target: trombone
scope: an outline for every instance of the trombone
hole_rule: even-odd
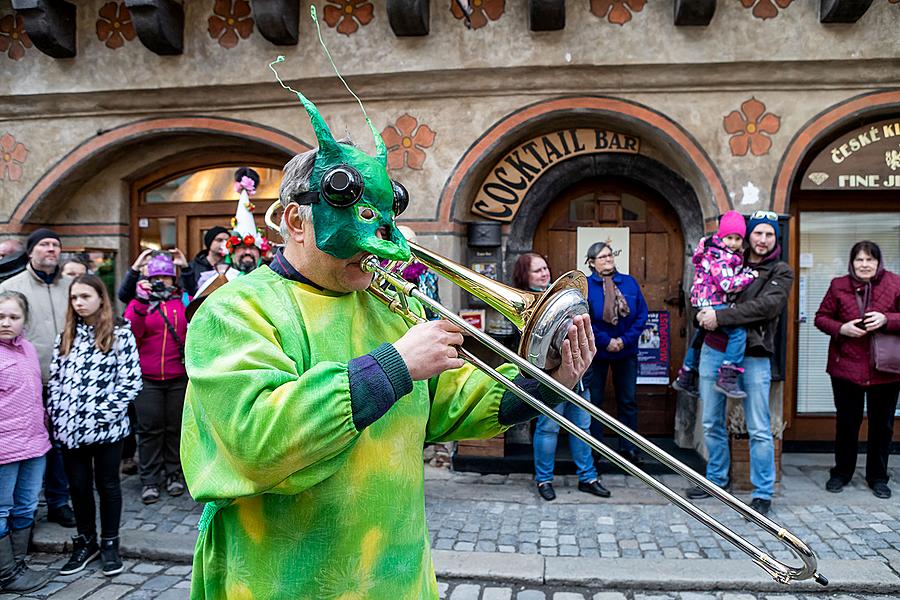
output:
[[[792,566],[776,559],[751,543],[621,456],[467,350],[459,348],[460,356],[480,369],[538,411],[556,422],[571,435],[576,436],[607,459],[640,480],[669,501],[745,553],[777,582],[787,584],[794,580],[812,579],[824,587],[829,581],[817,571],[817,558],[810,548],[793,533],[750,507],[599,409],[576,393],[558,383],[544,371],[559,365],[559,350],[574,316],[586,313],[587,282],[583,273],[572,271],[559,278],[548,291],[541,294],[519,291],[468,269],[414,243],[409,243],[413,256],[433,271],[481,299],[512,321],[523,334],[518,354],[510,350],[419,290],[415,285],[402,279],[395,271],[397,263],[382,264],[374,255],[366,256],[361,262],[362,270],[376,275],[367,291],[413,325],[425,320],[409,306],[408,298],[413,298],[454,324],[505,360],[516,365],[520,371],[551,389],[564,400],[574,403],[600,422],[675,472],[697,485],[782,542],[802,561],[802,566]]]

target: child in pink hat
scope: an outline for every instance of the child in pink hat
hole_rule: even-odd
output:
[[[731,210],[722,215],[717,233],[700,240],[692,258],[695,269],[695,276],[692,283],[690,298],[692,306],[698,309],[708,307],[716,310],[727,307],[732,297],[751,283],[758,274],[743,266],[743,241],[746,231],[745,219],[738,211]],[[719,368],[715,389],[729,397],[739,399],[746,398],[746,393],[738,386],[738,377],[743,371],[740,365],[743,361],[747,335],[743,327],[722,327],[718,329],[729,337],[723,362]],[[685,362],[672,386],[677,390],[698,396],[697,377],[701,347],[705,331],[698,327],[693,340],[685,358]]]

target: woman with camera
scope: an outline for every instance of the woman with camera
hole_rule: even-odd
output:
[[[186,491],[180,465],[180,441],[181,419],[187,380],[184,364],[184,343],[187,330],[187,320],[175,266],[169,253],[159,253],[150,257],[145,278],[137,283],[137,295],[128,305],[124,317],[130,321],[137,345],[143,380],[143,389],[135,401],[141,483],[143,487],[141,497],[145,505],[157,502],[160,496],[160,486],[164,484],[169,495],[178,496]]]

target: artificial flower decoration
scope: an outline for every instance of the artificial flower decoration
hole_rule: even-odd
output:
[[[251,246],[255,244],[255,240],[254,236],[250,235],[246,235],[242,240],[244,245]]]
[[[764,103],[754,98],[752,98],[741,104],[740,112],[733,111],[725,117],[723,123],[725,131],[733,136],[728,140],[733,156],[743,156],[747,154],[748,149],[756,156],[767,155],[772,143],[769,135],[776,133],[780,127],[780,117],[773,114],[765,112],[766,108]]]
[[[208,20],[208,32],[213,39],[217,39],[220,45],[228,50],[238,45],[239,39],[247,39],[253,31],[254,21],[249,17],[251,10],[248,0],[215,0],[213,11],[214,15],[210,16]]]
[[[240,245],[242,241],[240,236],[234,235],[232,235],[229,239],[226,245],[227,245],[228,248],[232,248]]]
[[[374,5],[367,0],[329,0],[323,9],[323,18],[327,25],[332,28],[337,27],[337,32],[349,36],[358,30],[360,25],[364,26],[370,23],[374,17]]]
[[[245,175],[241,177],[240,181],[234,181],[234,189],[236,193],[240,193],[242,190],[246,190],[249,196],[252,196],[256,193],[255,186],[256,185],[253,179]]]
[[[8,58],[17,61],[24,57],[26,48],[32,48],[32,43],[24,29],[24,25],[22,17],[18,15],[6,15],[0,21],[0,53],[7,53]]]
[[[610,23],[622,26],[632,19],[632,12],[641,12],[645,5],[646,0],[591,0],[590,7],[591,13],[600,18],[607,18]]]
[[[388,151],[388,169],[396,170],[406,166],[412,169],[421,170],[427,155],[423,150],[432,146],[436,135],[434,131],[425,124],[419,125],[417,119],[407,114],[405,114],[396,120],[396,125],[386,127],[381,133]]]
[[[0,139],[0,180],[7,179],[14,182],[20,180],[24,172],[23,165],[28,155],[28,151],[24,144],[17,142],[11,134],[5,133]]]
[[[505,0],[467,0],[471,11],[468,21],[473,29],[478,29],[485,26],[489,21],[496,21],[501,17],[505,9]],[[460,7],[457,0],[450,0],[450,6],[453,16],[457,19],[464,19],[466,15]]]
[[[124,3],[108,2],[99,9],[99,17],[96,23],[96,31],[99,40],[104,42],[109,49],[117,49],[123,47],[126,41],[131,41],[137,36],[130,13]]]
[[[753,8],[752,15],[756,18],[764,20],[776,17],[778,14],[778,8],[784,9],[788,7],[793,0],[773,0],[758,0],[740,0],[741,4],[746,8]]]

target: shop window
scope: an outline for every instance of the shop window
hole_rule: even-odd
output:
[[[801,212],[799,221],[800,239],[798,321],[797,413],[834,413],[833,396],[829,376],[825,373],[829,337],[814,327],[815,314],[833,278],[848,274],[849,249],[858,241],[871,240],[881,247],[885,268],[895,273],[900,272],[900,212],[875,213],[871,212]]]
[[[175,217],[143,217],[138,220],[140,246],[143,248],[151,248],[156,250],[165,249],[170,249],[176,247],[176,240],[177,230]]]
[[[234,177],[235,167],[224,167],[201,170],[172,179],[146,191],[143,197],[143,202],[149,204],[237,200],[239,196],[234,189]],[[266,199],[273,200],[277,198],[282,172],[277,169],[254,167],[260,176],[260,182],[254,199]]]

